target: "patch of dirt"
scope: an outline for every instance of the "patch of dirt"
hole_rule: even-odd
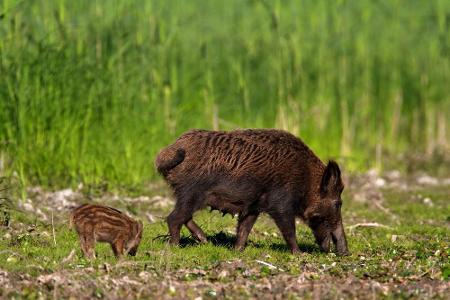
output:
[[[271,274],[261,272],[261,268],[255,265],[249,266],[238,260],[222,262],[213,268],[208,270],[197,269],[189,270],[180,270],[176,272],[159,275],[153,271],[145,270],[138,272],[130,272],[127,267],[91,268],[58,271],[53,273],[41,275],[34,279],[29,276],[16,276],[0,270],[1,296],[7,296],[18,295],[25,296],[32,291],[40,291],[41,296],[47,296],[69,298],[87,298],[130,299],[150,297],[160,299],[173,299],[226,298],[279,299],[293,296],[320,299],[341,298],[376,299],[383,296],[424,299],[445,299],[450,292],[450,282],[439,281],[424,277],[413,280],[397,279],[393,278],[385,282],[380,282],[370,278],[358,278],[352,275],[340,278],[327,274],[326,270],[321,274],[307,265],[301,266],[303,272],[299,275],[291,275],[279,272]]]

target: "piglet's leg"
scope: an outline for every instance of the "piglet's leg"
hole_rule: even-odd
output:
[[[119,235],[119,236],[111,245],[115,256],[118,257],[122,256],[124,251],[124,239],[123,237]]]
[[[202,243],[207,243],[207,239],[206,236],[202,230],[193,220],[194,219],[191,219],[185,223],[186,226],[195,238],[196,238]]]
[[[91,259],[95,259],[95,239],[93,233],[88,233],[82,237],[81,236],[81,240],[82,250],[85,256]]]
[[[257,214],[250,214],[244,215],[240,214],[238,219],[237,232],[237,238],[234,247],[237,250],[243,250],[245,247],[246,242],[248,238],[248,236],[253,226],[257,219],[259,214],[255,213]]]
[[[116,257],[119,257],[119,254],[116,246],[115,243],[111,243],[111,247],[113,252]]]
[[[295,216],[276,213],[277,214],[271,214],[271,215],[282,234],[286,242],[290,248],[292,253],[294,254],[299,252],[298,243],[297,245],[296,237],[295,220]]]
[[[84,256],[88,257],[88,253],[89,253],[88,249],[86,248],[86,244],[85,237],[81,235],[79,237],[80,242],[80,246],[82,251],[84,255]]]

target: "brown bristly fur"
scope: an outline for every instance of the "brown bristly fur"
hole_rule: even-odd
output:
[[[340,255],[348,252],[342,225],[340,209],[340,194],[343,188],[339,167],[333,160],[326,166],[300,139],[284,131],[272,129],[221,131],[191,130],[182,135],[171,145],[161,150],[155,161],[156,167],[173,189],[177,201],[175,208],[167,218],[172,244],[179,243],[181,225],[185,224],[195,237],[204,243],[207,239],[203,232],[192,219],[193,212],[207,206],[225,213],[238,214],[237,240],[235,245],[236,249],[243,249],[249,233],[259,214],[268,213],[275,221],[292,252],[298,251],[295,235],[295,217],[300,217],[312,228],[319,244],[323,250],[328,251],[326,244],[333,240]]]
[[[93,204],[83,204],[73,210],[70,216],[70,226],[75,229],[79,236],[81,249],[84,255],[90,258],[95,258],[94,248],[96,242],[106,242],[110,244],[116,257],[126,254],[135,255],[141,239],[143,227],[142,222],[138,222],[130,218],[118,210],[110,207]]]

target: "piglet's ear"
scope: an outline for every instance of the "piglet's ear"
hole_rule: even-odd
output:
[[[331,160],[326,167],[322,177],[320,188],[321,195],[323,196],[338,192],[342,189],[343,185],[341,177],[341,172],[339,167],[337,163],[336,162]]]

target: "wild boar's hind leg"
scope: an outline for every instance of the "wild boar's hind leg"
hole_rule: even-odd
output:
[[[195,206],[195,202],[199,203],[203,200],[196,195],[192,195],[186,196],[180,193],[174,193],[183,196],[177,196],[177,201],[174,209],[167,218],[168,227],[169,227],[170,240],[170,244],[175,245],[179,244],[181,227],[184,223],[187,226],[188,221],[192,219],[192,216],[196,209]],[[195,233],[199,233],[197,229],[201,229],[197,226],[192,226],[191,229],[194,229]],[[193,222],[188,224],[191,226]]]
[[[195,238],[199,240],[202,243],[207,243],[207,239],[206,236],[200,227],[194,222],[192,218],[184,224],[186,225],[186,226]]]
[[[239,214],[238,220],[236,241],[234,247],[235,249],[240,251],[244,249],[250,232],[259,215],[258,213],[252,213],[254,214],[249,214],[245,215]]]
[[[278,213],[272,213],[271,216],[274,220],[276,224],[283,236],[292,253],[294,254],[299,252],[299,248],[296,240],[295,215],[289,215]]]

